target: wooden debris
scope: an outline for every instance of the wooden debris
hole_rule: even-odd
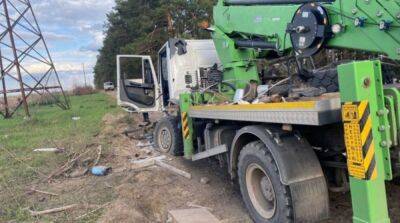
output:
[[[102,153],[102,147],[100,144],[98,147],[98,152],[97,157],[93,165],[94,166],[95,166],[99,163]]]
[[[175,210],[169,211],[170,220],[167,222],[176,223],[220,223],[220,221],[210,212],[207,209],[203,208],[197,208],[193,209],[189,209]]]
[[[155,163],[159,166],[168,170],[178,175],[182,176],[186,178],[191,179],[191,174],[185,171],[179,169],[175,167],[165,163],[160,160],[156,160]]]
[[[34,192],[38,193],[43,194],[54,196],[58,196],[60,195],[55,193],[44,191],[38,190],[34,188],[32,188],[31,187],[30,192]]]
[[[82,215],[76,218],[75,219],[75,220],[79,220],[86,217],[87,216],[96,212],[100,210],[101,209],[102,209],[111,204],[111,202],[109,202],[103,205],[99,206],[93,210]]]
[[[88,150],[76,156],[59,168],[51,173],[47,178],[47,182],[48,181],[54,177],[58,176],[68,171],[72,168],[73,168],[75,164],[83,155],[87,154],[90,150]]]
[[[213,211],[213,209],[212,208],[206,207],[199,205],[196,204],[191,202],[187,202],[186,205],[191,208],[203,208],[208,210],[209,211]]]
[[[141,160],[134,160],[130,162],[135,165],[133,169],[139,169],[148,167],[156,165],[156,160],[162,160],[166,159],[166,156],[156,156],[158,157],[153,157]]]
[[[139,142],[136,146],[139,148],[145,148],[153,146],[151,145],[153,144],[149,142],[145,143]]]
[[[132,165],[133,163],[134,165],[133,169],[139,169],[148,167],[156,165],[167,170],[176,174],[184,177],[190,179],[192,177],[190,173],[186,172],[168,164],[164,163],[163,160],[166,159],[166,156],[159,156],[157,157],[153,157],[141,160],[131,161]]]
[[[37,152],[50,152],[59,153],[64,152],[65,149],[63,148],[38,148],[40,149],[35,149],[32,151]]]
[[[61,212],[77,208],[80,205],[76,204],[72,204],[74,205],[70,205],[62,207],[55,208],[42,211],[35,211],[29,210],[31,216],[39,216],[49,214]]]

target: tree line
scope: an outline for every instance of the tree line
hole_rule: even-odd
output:
[[[212,8],[217,0],[116,0],[116,5],[112,11],[107,15],[107,21],[104,28],[105,36],[103,46],[100,50],[94,70],[95,76],[95,84],[97,88],[102,88],[103,82],[110,81],[116,83],[116,54],[141,54],[150,55],[155,59],[157,51],[169,38],[201,39],[210,38],[209,34],[200,28],[199,24],[205,21],[211,21],[212,13]]]

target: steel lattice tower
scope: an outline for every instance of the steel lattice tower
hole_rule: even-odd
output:
[[[0,0],[0,67],[1,73],[0,104],[0,114],[6,118],[10,118],[21,106],[24,108],[26,116],[30,116],[28,101],[29,97],[35,94],[42,96],[50,96],[61,109],[69,109],[69,102],[62,86],[48,48],[31,5],[30,0]]]

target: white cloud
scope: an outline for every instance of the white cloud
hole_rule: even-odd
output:
[[[93,67],[95,64],[98,50],[102,45],[104,37],[103,30],[103,25],[106,21],[106,15],[112,8],[115,4],[114,0],[30,0],[41,27],[44,36],[47,42],[50,47],[50,51],[61,79],[67,88],[84,83],[83,70],[82,64],[85,64],[88,82],[93,82]],[[33,71],[31,73],[43,72],[48,67],[32,63],[26,66]],[[72,43],[77,43],[72,47],[65,45]]]

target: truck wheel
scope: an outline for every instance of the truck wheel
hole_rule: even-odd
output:
[[[155,145],[158,150],[163,153],[168,153],[172,155],[177,156],[182,155],[183,151],[183,143],[182,134],[179,126],[179,117],[168,116],[161,119],[157,124],[155,128],[154,135]]]
[[[280,174],[274,159],[273,158],[268,149],[262,141],[256,141],[246,145],[242,150],[239,157],[238,172],[240,187],[243,199],[252,218],[257,223],[280,223],[293,222],[293,209],[291,196],[289,187],[282,184],[280,180]]]

